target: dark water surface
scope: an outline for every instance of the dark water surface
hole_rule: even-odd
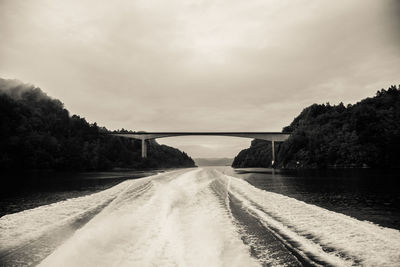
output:
[[[361,169],[284,171],[260,168],[236,169],[229,167],[205,167],[209,168],[215,168],[228,175],[242,178],[254,186],[264,190],[281,194],[340,213],[387,227],[400,229],[400,178],[399,171]],[[3,175],[0,193],[0,216],[56,202],[70,198],[86,195],[106,189],[128,179],[133,179],[155,174],[161,171],[123,171],[80,173],[58,173],[54,172],[42,173],[9,174]]]
[[[399,208],[396,173],[391,173],[367,170],[353,170],[314,172],[287,172],[264,169],[236,170],[229,167],[209,167],[200,169],[182,169],[142,179],[130,179],[147,173],[126,172],[98,173],[67,175],[57,174],[30,176],[29,182],[16,184],[16,189],[3,198],[3,203],[14,203],[18,209],[28,208],[27,203],[43,205],[50,200],[58,203],[0,217],[0,266],[28,266],[40,263],[44,266],[111,266],[117,263],[121,266],[171,265],[204,266],[251,266],[259,264],[269,266],[398,266],[400,237],[399,231],[356,220],[331,211],[342,213],[389,227],[398,228]],[[56,202],[59,197],[69,198],[102,190],[119,182],[119,184],[107,190],[82,197]],[[315,208],[311,203],[328,209]],[[221,174],[239,177],[237,179]],[[308,204],[294,199],[304,200]]]
[[[71,198],[77,197],[97,192],[111,187],[127,179],[134,179],[155,174],[163,170],[140,171],[124,170],[119,171],[97,172],[47,172],[3,173],[1,178],[0,195],[0,217],[4,215],[53,203]]]
[[[233,169],[229,167],[216,167],[221,171],[229,175],[242,178],[254,186],[261,189],[281,194],[337,212],[345,214],[356,218],[360,220],[366,220],[382,226],[398,229],[400,229],[400,172],[395,170],[348,169],[334,170],[309,170],[287,171],[257,168],[241,169]]]

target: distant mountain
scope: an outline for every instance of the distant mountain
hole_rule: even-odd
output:
[[[195,158],[194,160],[197,166],[229,166],[232,164],[233,160],[232,158]]]
[[[148,168],[193,167],[195,162],[185,153],[174,148],[159,144],[155,141],[148,141],[148,158],[141,159],[141,141],[106,135],[110,132],[105,127],[99,127],[96,123],[90,124],[83,118],[76,115],[70,116],[69,112],[65,109],[61,101],[50,98],[40,88],[14,80],[0,79],[0,170],[38,170],[42,169],[59,170],[107,170],[115,167],[141,169]]]
[[[290,132],[291,136],[288,140],[276,146],[276,167],[296,168],[358,167],[400,168],[400,91],[396,86],[392,86],[387,90],[383,89],[377,92],[375,97],[365,99],[353,105],[344,106],[342,102],[338,105],[322,104],[314,104],[306,108],[295,118],[291,124],[283,129],[284,132]],[[259,140],[253,140],[250,148],[243,150],[235,157],[232,166],[237,167],[271,167],[271,142]]]

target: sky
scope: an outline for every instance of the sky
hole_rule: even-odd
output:
[[[287,125],[307,106],[314,103],[354,103],[364,98],[373,96],[378,90],[400,82],[400,0],[259,0],[249,1],[227,0],[168,0],[117,0],[113,1],[83,0],[0,0],[0,77],[10,79],[16,79],[38,86],[50,96],[61,100],[69,111],[108,128],[153,131],[280,131]],[[157,142],[180,148],[193,157],[233,157],[242,149],[249,146],[251,139],[224,137],[175,137],[162,139]]]

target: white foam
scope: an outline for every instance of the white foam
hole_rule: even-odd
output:
[[[110,205],[84,227],[76,232],[74,236],[41,263],[42,266],[251,266],[258,265],[257,261],[251,257],[248,249],[241,240],[227,212],[221,205],[209,186],[212,180],[203,170],[196,170],[165,179],[152,179],[152,188],[132,201],[114,202]]]
[[[368,266],[400,266],[400,234],[398,230],[381,227],[372,223],[358,220],[354,218],[299,201],[282,195],[258,189],[240,179],[224,176],[223,180],[230,179],[230,192],[242,202],[244,209],[248,209],[253,215],[258,217],[266,226],[275,230],[281,238],[296,244],[296,250],[305,256],[311,254],[318,259],[330,264],[338,266],[350,266],[354,264]],[[324,252],[323,248],[329,249]]]
[[[37,208],[25,210],[21,212],[6,215],[0,218],[0,256],[8,253],[17,249],[22,248],[31,242],[36,240],[42,236],[50,233],[56,235],[58,230],[64,226],[82,218],[120,196],[128,195],[126,192],[133,192],[137,188],[149,181],[150,178],[143,179],[131,180],[123,182],[109,189],[96,193],[88,195],[37,207]],[[159,175],[155,175],[150,179],[156,179]]]
[[[336,266],[362,265],[367,266],[398,266],[400,259],[400,232],[365,222],[281,195],[257,189],[241,179],[230,177],[209,169],[198,169],[169,172],[141,179],[127,181],[107,190],[87,196],[68,200],[5,216],[0,219],[0,251],[5,251],[20,246],[80,216],[109,202],[107,206],[41,262],[41,266],[254,266],[260,263],[250,255],[248,246],[243,243],[229,207],[229,196],[234,197],[242,207],[241,212],[247,213],[256,218],[286,244],[306,259],[319,261]],[[270,258],[267,262],[274,266],[274,259]]]
[[[112,188],[95,194],[66,200],[48,205],[41,206],[36,208],[22,211],[22,212],[6,215],[0,218],[0,251],[23,244],[32,239],[35,239],[43,233],[49,231],[56,226],[64,224],[68,221],[80,216],[84,213],[91,210],[115,197],[125,186],[125,184],[121,184]]]

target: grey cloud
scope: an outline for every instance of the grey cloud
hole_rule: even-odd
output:
[[[398,78],[400,67],[399,34],[398,1],[386,0],[323,1],[319,0],[199,1],[160,1],[156,0],[136,1],[121,0],[110,3],[98,1],[56,1],[48,0],[26,1],[0,1],[0,72],[6,78],[16,78],[39,86],[50,95],[63,101],[70,111],[112,129],[121,128],[162,131],[189,130],[205,131],[278,130],[285,126],[306,106],[316,102],[347,103],[372,95],[380,88],[399,83]],[[228,151],[231,141],[226,141],[226,148],[219,148],[221,155]],[[201,151],[205,149],[197,146],[201,140],[194,138],[191,143]],[[215,144],[225,143],[219,139]]]

